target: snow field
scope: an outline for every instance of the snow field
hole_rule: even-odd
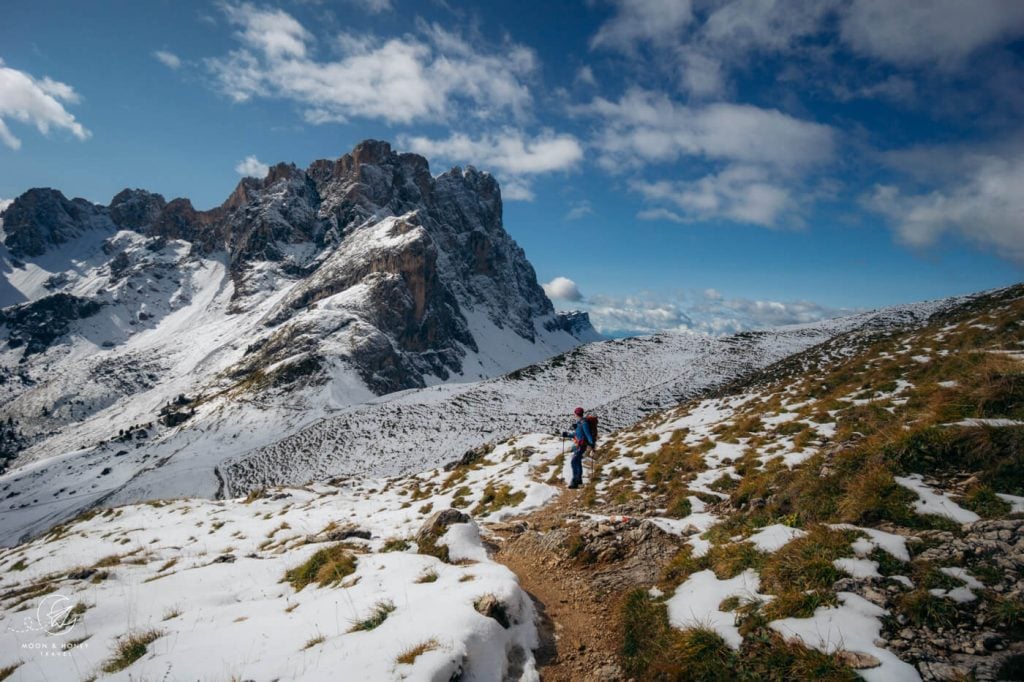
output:
[[[106,679],[124,680],[163,675],[172,679],[263,678],[334,680],[341,669],[354,679],[448,679],[460,669],[466,680],[537,679],[531,650],[537,646],[533,607],[512,572],[487,558],[477,521],[452,525],[438,543],[448,545],[453,565],[415,552],[410,540],[430,512],[448,508],[456,496],[454,489],[423,493],[423,483],[443,481],[449,473],[436,471],[402,479],[356,480],[270,491],[262,497],[224,501],[176,500],[123,507],[93,515],[0,555],[0,592],[8,596],[12,588],[48,582],[56,593],[89,606],[69,633],[53,637],[20,626],[26,612],[13,611],[16,598],[1,602],[0,650],[18,653],[24,662],[11,679],[77,680],[102,667],[122,635],[156,628],[161,634],[136,663]],[[468,512],[480,502],[489,482],[525,494],[514,503],[484,516],[492,521],[542,505],[554,496],[554,487],[536,480],[561,450],[558,439],[536,434],[496,447],[451,487],[463,490],[462,503]],[[329,545],[324,530],[350,528],[368,532],[371,539],[348,538],[356,569],[335,586],[309,585],[297,593],[282,577]],[[507,628],[478,612],[474,604],[490,594],[502,604],[511,625]],[[62,656],[40,656],[31,647],[40,643],[64,645],[86,635],[88,639]],[[379,626],[367,631],[349,631],[383,604],[393,609]],[[110,576],[98,582],[66,578],[69,572],[99,564]],[[427,649],[410,664],[398,663],[399,657],[422,644]],[[20,561],[23,570],[7,570]]]

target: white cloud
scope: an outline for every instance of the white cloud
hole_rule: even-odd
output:
[[[528,176],[572,169],[583,159],[583,147],[574,136],[545,131],[532,138],[517,129],[505,128],[501,132],[488,134],[475,138],[457,132],[444,139],[434,139],[422,136],[404,136],[400,138],[403,146],[430,158],[477,166],[496,171],[502,182],[504,199],[531,201],[534,197]]]
[[[461,133],[455,133],[445,139],[433,139],[421,136],[405,137],[403,144],[415,152],[428,156],[485,166],[514,175],[527,175],[572,169],[583,157],[583,148],[574,136],[546,131],[531,139],[518,130],[506,128],[499,133],[486,135],[475,139]]]
[[[490,54],[479,50],[465,39],[435,24],[418,23],[418,34],[383,40],[367,34],[340,33],[332,43],[338,58],[324,62],[309,56],[313,35],[294,18],[282,10],[260,9],[248,4],[226,6],[227,18],[240,29],[235,35],[243,45],[225,56],[207,61],[222,91],[239,103],[255,97],[277,98],[295,101],[302,106],[305,119],[315,124],[361,117],[406,124],[416,121],[444,121],[459,111],[486,120],[505,110],[522,118],[533,103],[527,81],[537,69],[537,58],[531,49],[509,42]]]
[[[21,140],[12,133],[7,124],[11,120],[35,126],[40,133],[48,134],[52,128],[66,130],[82,141],[91,135],[64,107],[62,103],[73,104],[79,101],[78,95],[71,86],[48,78],[37,79],[27,73],[8,67],[0,59],[0,141],[10,148],[17,150],[21,145]]]
[[[580,200],[582,201],[573,202],[569,210],[564,217],[564,221],[572,221],[579,220],[589,215],[593,215],[594,212],[590,202],[587,200]]]
[[[684,47],[677,51],[679,62],[679,81],[681,89],[693,96],[703,98],[722,95],[726,88],[725,70],[721,60],[705,53],[688,47]]]
[[[649,297],[643,294],[635,296],[620,297],[596,296],[590,298],[588,309],[591,321],[597,330],[603,334],[647,334],[665,331],[689,331],[695,327],[693,320],[682,311],[678,303]]]
[[[769,165],[778,170],[791,171],[830,160],[834,154],[835,132],[830,126],[796,118],[774,109],[765,109],[750,105],[721,103],[693,106],[677,103],[663,93],[632,89],[616,102],[597,97],[588,105],[574,108],[576,112],[601,118],[605,124],[595,143],[601,153],[600,163],[610,170],[639,166],[649,162],[672,162],[686,156]]]
[[[153,57],[169,68],[176,70],[182,66],[182,61],[176,54],[163,50],[157,50],[152,53]]]
[[[268,164],[262,162],[254,155],[250,155],[235,165],[235,171],[239,174],[245,177],[252,177],[260,179],[265,178],[269,170]]]
[[[501,184],[502,198],[507,201],[519,201],[530,202],[536,198],[529,181],[519,178],[513,178],[504,179]]]
[[[842,19],[841,37],[854,51],[899,65],[916,66],[936,65],[945,68],[956,67],[977,51],[989,45],[1024,34],[1024,3],[1014,0],[931,0],[927,2],[892,2],[888,0],[853,0]]]
[[[602,25],[590,41],[591,48],[610,48],[625,52],[632,52],[640,41],[650,41],[656,43],[665,43],[673,41],[684,27],[694,19],[690,0],[613,0],[616,10],[614,16]]]
[[[696,332],[717,335],[784,325],[809,323],[855,312],[847,309],[836,309],[807,301],[793,301],[787,302],[741,298],[727,298],[713,288],[698,292],[681,292],[671,295],[643,292],[631,296],[617,297],[597,295],[589,297],[587,308],[595,328],[604,334],[674,332]]]
[[[0,199],[0,213],[2,213],[13,203],[13,199]]]
[[[733,165],[718,173],[690,182],[676,182],[662,181],[654,182],[634,181],[630,186],[651,201],[669,203],[681,210],[682,214],[662,209],[642,211],[637,217],[651,220],[666,219],[678,222],[691,222],[721,217],[736,222],[776,228],[784,216],[792,216],[798,207],[788,188],[773,181],[768,173],[755,166]]]
[[[230,22],[239,27],[238,38],[245,44],[272,59],[293,57],[302,59],[306,54],[306,43],[312,41],[312,35],[295,19],[284,10],[259,9],[248,3],[238,5],[224,4],[223,8]]]
[[[754,51],[784,52],[792,49],[799,41],[820,31],[824,20],[838,7],[837,0],[734,0],[722,3],[709,15],[700,32],[699,39],[716,46],[719,51],[741,58]]]
[[[822,30],[825,20],[835,12],[840,0],[734,0],[692,3],[688,0],[612,0],[618,9],[613,18],[601,26],[591,40],[591,48],[610,48],[627,55],[643,66],[643,72],[658,71],[676,77],[681,91],[700,98],[720,96],[727,90],[730,69],[747,64],[754,54],[791,51]]]
[[[740,104],[687,105],[676,102],[663,93],[632,89],[616,102],[597,97],[588,105],[575,108],[575,112],[599,118],[603,124],[593,144],[599,151],[599,163],[607,170],[617,172],[686,160],[712,167],[704,176],[690,180],[633,181],[632,188],[657,206],[646,208],[637,216],[643,219],[688,222],[717,218],[769,227],[779,226],[783,219],[798,225],[796,193],[811,168],[826,164],[835,156],[836,132],[827,125],[795,118],[776,110]]]
[[[576,283],[572,280],[566,277],[558,276],[542,286],[545,293],[551,300],[561,300],[573,302],[578,302],[582,301],[583,297]]]
[[[1024,262],[1024,150],[1019,148],[1006,155],[960,155],[958,178],[930,191],[909,194],[893,184],[880,184],[863,200],[868,207],[886,216],[893,225],[900,240],[913,247],[926,247],[935,243],[944,234],[955,235],[1017,263]],[[940,165],[948,155],[939,151],[930,155],[920,150],[912,158],[918,162],[932,158]],[[915,163],[904,157],[902,163]],[[941,174],[944,170],[937,168],[936,173]]]

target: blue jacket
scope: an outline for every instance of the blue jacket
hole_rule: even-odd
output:
[[[589,426],[585,418],[582,418],[577,421],[574,434],[574,437],[578,445],[583,446],[583,445],[594,446],[594,441]]]

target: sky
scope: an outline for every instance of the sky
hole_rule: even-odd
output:
[[[456,164],[493,172],[502,185],[506,228],[522,246],[558,309],[587,309],[599,330],[612,335],[663,330],[692,330],[715,333],[814,320],[852,311],[1001,287],[1024,280],[1024,2],[1005,0],[616,0],[461,3],[451,0],[287,0],[280,2],[9,0],[0,9],[0,203],[40,185],[105,204],[123,187],[140,187],[209,208],[221,204],[243,175],[261,176],[268,164],[336,158],[370,137],[428,157],[435,175]]]

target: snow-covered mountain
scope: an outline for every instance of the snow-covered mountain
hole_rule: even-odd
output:
[[[500,187],[491,175],[472,168],[456,168],[435,177],[423,156],[395,153],[387,143],[367,140],[337,160],[316,161],[306,171],[284,163],[273,167],[263,179],[245,178],[219,208],[197,212],[186,198],[170,201],[144,190],[123,190],[105,207],[49,189],[32,189],[16,199],[1,213],[0,309],[0,469],[93,450],[100,444],[191,429],[194,414],[214,410],[225,419],[250,406],[271,411],[258,420],[276,425],[246,444],[263,444],[329,412],[393,391],[493,376],[544,359],[599,337],[584,316],[555,313],[523,251],[503,228]],[[248,430],[244,419],[228,428]],[[117,471],[134,473],[132,466],[116,466]]]
[[[430,397],[449,389],[432,387],[382,399],[394,421],[376,424],[381,453],[403,440],[402,423],[422,431],[464,402],[537,399],[565,383],[565,400],[596,395],[597,388],[570,378],[592,373],[616,399],[599,407],[608,428],[664,401],[672,406],[603,436],[580,491],[563,488],[571,465],[556,435],[522,433],[467,453],[452,465],[391,477],[342,476],[301,486],[260,489],[232,499],[167,499],[87,511],[34,539],[0,551],[0,671],[12,680],[262,679],[382,679],[492,681],[669,679],[1004,680],[1020,678],[1024,548],[1023,407],[1019,398],[1024,366],[1024,285],[1002,290],[715,342],[694,337],[659,337],[596,344],[435,401],[443,407],[429,413]],[[689,399],[694,386],[802,345],[805,349]],[[342,429],[332,418],[306,430],[323,437]],[[621,392],[647,381],[647,405]],[[48,464],[51,475],[73,458]],[[714,363],[731,348],[738,359]]]
[[[584,314],[555,314],[524,254],[502,227],[500,189],[489,174],[456,168],[434,178],[422,156],[394,153],[386,143],[367,141],[336,161],[316,161],[306,170],[278,164],[261,180],[245,178],[223,205],[208,212],[140,190],[124,190],[105,208],[46,189],[26,192],[0,214],[3,232],[0,330],[0,447],[11,469],[0,476],[0,544],[35,535],[89,507],[174,497],[224,497],[263,487],[352,475],[384,476],[420,472],[447,463],[469,449],[525,432],[560,432],[575,404],[599,409],[604,429],[627,427],[649,413],[744,377],[751,372],[850,330],[919,323],[944,303],[918,304],[834,321],[720,338],[686,334],[580,344],[599,339]]]
[[[557,433],[568,426],[569,413],[576,404],[599,411],[603,432],[632,425],[651,412],[731,383],[794,353],[852,331],[884,331],[919,324],[954,300],[946,300],[898,307],[825,322],[716,338],[702,335],[677,334],[591,343],[500,377],[442,384],[375,397],[367,393],[363,403],[327,407],[330,389],[286,394],[276,390],[198,401],[188,407],[190,418],[180,425],[136,424],[119,436],[76,450],[74,440],[60,433],[49,440],[66,443],[63,457],[44,458],[38,445],[27,450],[40,457],[0,477],[0,497],[4,497],[0,542],[7,543],[38,533],[88,507],[173,497],[226,497],[271,485],[298,484],[341,476],[384,476],[424,472],[460,457],[467,450],[525,432]]]

